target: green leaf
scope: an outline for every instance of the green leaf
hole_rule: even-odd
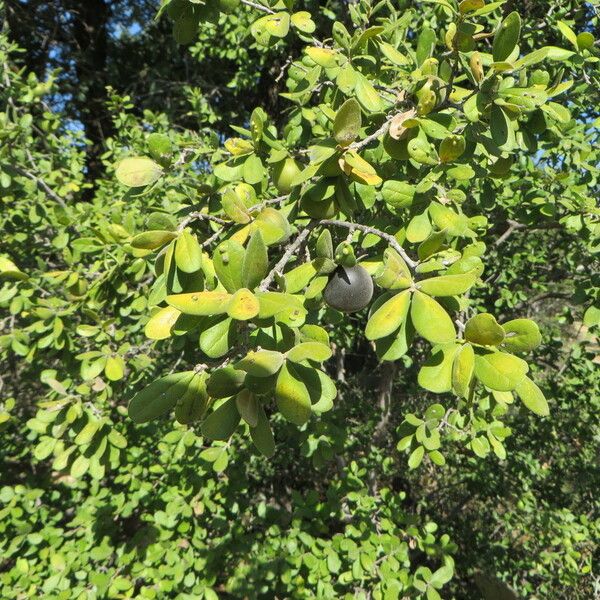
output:
[[[512,352],[530,352],[539,346],[542,340],[540,331],[537,325],[534,321],[527,319],[517,319],[505,322],[502,326],[505,333],[505,337],[502,344],[504,348]]]
[[[212,372],[207,382],[207,391],[210,396],[217,399],[229,397],[234,395],[242,389],[246,375],[245,371],[237,369],[231,366],[216,369]]]
[[[411,299],[411,293],[408,289],[395,295],[378,308],[368,320],[365,331],[365,336],[370,340],[375,340],[386,337],[396,331],[402,324],[407,316]]]
[[[251,185],[255,185],[260,183],[266,174],[263,164],[260,158],[254,154],[248,156],[244,162],[242,173],[243,178],[245,182]]]
[[[490,120],[492,139],[497,146],[509,150],[513,148],[515,136],[510,120],[506,112],[499,106],[495,104],[492,107]]]
[[[110,381],[118,381],[124,377],[125,371],[125,365],[124,361],[122,357],[118,355],[112,355],[108,357],[104,369],[105,373],[107,377]]]
[[[505,331],[497,322],[494,316],[488,313],[480,313],[468,320],[465,326],[465,339],[475,344],[489,346],[496,346],[502,343],[505,338]]]
[[[383,265],[377,269],[374,278],[375,283],[379,286],[385,289],[405,289],[411,286],[413,282],[411,272],[403,258],[392,248],[384,250]]]
[[[267,273],[268,269],[268,256],[267,247],[259,230],[256,230],[251,236],[247,246],[242,269],[242,282],[245,287],[252,289],[258,286]]]
[[[442,163],[447,163],[455,160],[461,156],[465,151],[466,145],[465,138],[460,135],[451,135],[444,138],[440,145],[438,153]]]
[[[199,345],[201,350],[210,358],[218,358],[228,353],[235,343],[236,328],[231,318],[218,317],[209,321],[210,325],[203,328],[199,338]]]
[[[253,442],[256,447],[264,456],[269,457],[273,456],[275,452],[275,443],[270,425],[268,419],[262,406],[259,405],[258,410],[258,417],[256,427],[250,429],[250,434]]]
[[[559,20],[557,23],[557,27],[565,38],[578,50],[577,35],[565,22]]]
[[[167,161],[171,156],[173,151],[173,147],[169,138],[168,135],[157,133],[153,133],[148,136],[147,140],[148,150],[154,159],[160,161]]]
[[[411,307],[411,316],[413,324],[417,332],[424,338],[434,344],[440,344],[452,341],[456,338],[456,333],[453,322],[448,314],[440,304],[425,294],[419,291],[414,291]]]
[[[600,308],[596,306],[592,305],[587,308],[584,314],[583,322],[586,327],[592,327],[600,325]]]
[[[258,423],[258,413],[259,405],[258,401],[254,395],[246,389],[244,389],[237,394],[235,398],[237,409],[242,419],[251,427],[256,427]]]
[[[222,314],[226,312],[229,302],[232,296],[226,292],[212,291],[205,291],[201,292],[196,292],[181,294],[169,295],[166,299],[167,303],[171,306],[186,314],[201,316],[205,316]]]
[[[360,74],[357,74],[358,77],[355,90],[358,101],[365,110],[370,113],[375,113],[380,112],[383,108],[383,103],[379,94],[367,78]]]
[[[455,342],[449,343],[434,347],[429,357],[420,370],[418,376],[418,382],[420,386],[429,391],[436,393],[444,393],[452,390],[452,379],[454,359],[460,347]]]
[[[130,401],[128,408],[128,413],[131,419],[137,423],[144,423],[161,416],[172,409],[173,409],[179,399],[186,393],[188,386],[195,374],[192,370],[187,372],[174,373],[158,379],[151,383],[135,395]]]
[[[319,236],[316,243],[316,253],[318,258],[324,258],[333,259],[334,255],[333,250],[333,245],[331,233],[328,229],[324,229]]]
[[[284,355],[280,352],[265,350],[259,350],[257,351],[249,351],[245,357],[238,361],[235,365],[235,369],[240,369],[253,376],[260,377],[267,377],[273,375],[279,371],[282,366],[284,359]]]
[[[473,347],[469,344],[464,344],[455,357],[452,372],[452,389],[457,395],[464,398],[468,397],[471,382],[474,374],[475,358]]]
[[[412,205],[415,195],[415,186],[403,181],[388,179],[384,183],[381,189],[381,194],[384,201],[391,206],[395,208],[406,208]]]
[[[213,255],[213,263],[216,274],[219,280],[223,286],[228,292],[232,293],[244,286],[242,272],[246,251],[240,243],[233,240],[227,240],[219,245]]]
[[[345,147],[350,145],[356,138],[360,131],[362,123],[362,119],[360,106],[358,102],[355,98],[350,98],[341,106],[336,115],[333,126],[333,135],[338,144]]]
[[[118,163],[115,173],[119,182],[129,187],[141,187],[149,185],[153,183],[159,179],[163,172],[163,168],[150,158],[144,157],[130,157],[124,159]]]
[[[241,288],[234,293],[226,307],[228,315],[235,320],[243,321],[251,319],[258,315],[260,307],[258,298],[249,290],[245,288]]]
[[[512,391],[523,381],[529,369],[527,363],[521,359],[510,354],[499,352],[488,352],[484,354],[477,354],[475,357],[475,375],[484,385],[493,390],[501,391]]]
[[[204,414],[208,408],[209,398],[206,387],[206,373],[196,373],[190,382],[187,390],[183,396],[177,400],[175,408],[175,416],[177,421],[182,424],[190,424],[199,420]]]
[[[171,306],[167,306],[154,313],[148,322],[145,327],[145,334],[149,339],[158,340],[165,339],[171,336],[171,332],[172,328],[182,313],[177,309]]]
[[[279,410],[284,417],[289,421],[299,426],[307,422],[311,415],[311,398],[308,390],[304,382],[298,375],[292,366],[284,363],[278,376],[275,389],[275,396]]]
[[[578,34],[576,39],[578,50],[592,49],[595,43],[595,39],[593,33],[586,31]]]
[[[152,250],[156,249],[166,244],[176,238],[177,236],[176,232],[168,231],[154,230],[152,231],[144,232],[132,237],[131,244],[133,248]]]
[[[235,398],[230,398],[222,404],[205,419],[201,426],[202,435],[212,440],[220,440],[225,441],[229,439],[237,427],[240,421],[240,415],[237,408]]]
[[[459,12],[462,14],[466,14],[480,9],[485,6],[485,0],[462,0],[459,4]]]
[[[202,266],[202,250],[197,240],[196,236],[187,231],[183,231],[178,238],[175,247],[174,255],[176,264],[179,269],[186,273],[193,273],[200,270]]]
[[[534,413],[541,416],[548,416],[550,413],[547,401],[539,387],[530,379],[528,377],[524,377],[524,379],[516,386],[515,391],[525,406]]]
[[[521,28],[521,18],[518,12],[514,11],[507,16],[502,22],[494,37],[492,52],[494,62],[499,62],[506,61],[516,48],[519,40]]]
[[[0,256],[0,279],[20,280],[24,280],[28,279],[28,275],[22,272],[13,261],[8,258],[4,256]]]
[[[433,55],[433,51],[435,47],[437,39],[435,31],[425,25],[422,29],[417,41],[416,58],[417,66],[421,66],[425,60]]]
[[[289,360],[293,362],[302,362],[306,360],[310,360],[321,363],[331,358],[332,354],[330,347],[322,343],[309,341],[300,343],[287,352],[286,357]]]
[[[413,450],[409,458],[408,463],[409,469],[412,470],[416,469],[421,463],[423,459],[425,450],[423,446],[419,446],[414,450]]]
[[[291,22],[292,26],[305,33],[313,33],[316,28],[314,21],[312,21],[310,12],[305,11],[299,11],[291,15]]]
[[[434,297],[443,296],[452,296],[464,293],[472,287],[478,276],[472,271],[464,274],[449,275],[445,275],[419,281],[416,286],[424,293]]]

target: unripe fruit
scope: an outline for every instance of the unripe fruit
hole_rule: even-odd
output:
[[[278,191],[282,194],[288,194],[291,190],[291,184],[293,180],[301,171],[301,170],[295,160],[291,158],[286,158],[285,160],[281,161],[274,166],[273,175],[273,182]]]
[[[329,306],[343,312],[349,313],[361,310],[369,304],[373,295],[373,283],[370,275],[361,265],[356,265],[352,267],[346,267],[340,266],[330,276],[329,281],[324,291],[324,299]]]

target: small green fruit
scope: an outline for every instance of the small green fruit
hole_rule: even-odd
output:
[[[373,283],[370,275],[361,265],[356,265],[352,267],[347,267],[339,266],[331,275],[328,283],[324,291],[324,299],[329,306],[343,312],[349,313],[361,310],[369,304],[373,295]]]
[[[281,194],[289,194],[292,188],[291,184],[294,178],[302,171],[294,159],[290,158],[286,158],[286,159],[276,164],[273,171],[273,177],[274,185]]]

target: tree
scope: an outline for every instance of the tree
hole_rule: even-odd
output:
[[[87,70],[88,81],[111,85],[70,102],[67,93],[82,80],[87,58],[70,48],[74,38],[59,40],[71,74],[44,77],[56,54],[27,53],[23,70],[17,45],[1,36],[3,113],[0,184],[3,190],[0,306],[6,309],[0,339],[3,443],[0,533],[2,596],[127,597],[475,597],[517,593],[550,597],[590,597],[593,584],[592,558],[598,531],[597,504],[581,481],[597,480],[593,447],[600,383],[593,363],[597,328],[597,137],[597,28],[594,7],[571,2],[528,3],[461,1],[285,5],[283,4],[165,1],[151,33],[107,39],[105,68]],[[84,147],[93,137],[72,127],[73,119],[96,118],[95,102],[110,119],[110,138],[98,140],[93,174]],[[104,20],[104,34],[151,16],[146,3],[114,4]],[[12,36],[34,49],[34,27],[12,22]],[[28,15],[44,14],[42,5],[24,3]],[[177,41],[190,43],[190,54],[169,40],[171,28]],[[554,27],[536,27],[544,13]]]

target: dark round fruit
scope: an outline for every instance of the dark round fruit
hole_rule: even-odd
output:
[[[332,307],[343,312],[356,312],[366,307],[371,301],[373,294],[373,283],[370,275],[361,265],[356,265],[352,267],[347,267],[339,266],[331,275],[328,283],[324,291],[324,298],[327,304]]]

